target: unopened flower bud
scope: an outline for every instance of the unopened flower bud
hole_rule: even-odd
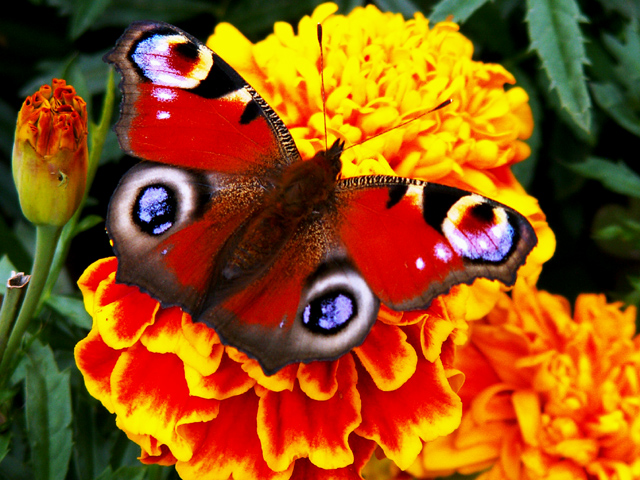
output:
[[[42,85],[38,92],[26,98],[18,115],[12,159],[14,181],[16,185],[22,210],[26,218],[34,224],[62,226],[69,220],[79,206],[85,191],[88,158],[86,102],[76,94],[75,89],[63,80],[53,79],[52,86]]]

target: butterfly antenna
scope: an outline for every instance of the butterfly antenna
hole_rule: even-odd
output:
[[[320,65],[321,89],[322,103],[323,113],[324,131],[325,151],[328,150],[327,135],[327,124],[326,101],[325,93],[324,74],[323,42],[322,37],[323,31],[321,23],[317,23],[317,34],[319,46],[320,54]]]
[[[453,99],[448,99],[437,106],[429,110],[398,125],[389,128],[372,136],[367,138],[360,143],[351,145],[345,148],[344,151],[357,145],[361,145],[364,143],[389,132],[390,131],[400,128],[424,116],[434,112],[447,106],[452,103]]]

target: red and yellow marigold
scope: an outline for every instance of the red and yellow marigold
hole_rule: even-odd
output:
[[[116,415],[116,424],[141,446],[143,463],[175,464],[182,478],[233,479],[360,478],[360,471],[376,447],[400,468],[408,468],[416,459],[425,443],[453,431],[460,422],[461,404],[456,392],[463,378],[453,367],[454,345],[466,339],[466,320],[484,317],[500,297],[501,284],[479,280],[472,286],[459,286],[433,302],[429,310],[403,314],[383,309],[364,343],[336,361],[289,365],[272,376],[265,376],[258,363],[233,348],[222,345],[214,331],[194,322],[178,308],[161,309],[158,303],[135,288],[115,283],[116,259],[110,258],[91,265],[79,281],[87,309],[94,319],[92,331],[76,348],[76,359],[89,391]],[[530,218],[540,242],[519,274],[534,283],[542,264],[552,255],[555,242],[535,199],[527,195],[510,172],[510,165],[525,158],[530,151],[523,141],[531,133],[532,119],[525,92],[521,88],[503,89],[513,78],[503,67],[471,61],[472,45],[450,21],[431,26],[420,14],[407,22],[397,15],[382,13],[373,7],[357,8],[347,16],[331,15],[337,7],[326,3],[299,23],[297,36],[289,24],[276,23],[273,36],[253,45],[229,24],[219,24],[208,43],[270,103],[291,130],[304,159],[325,146],[316,24],[323,20],[328,145],[338,136],[351,145],[398,125],[451,98],[452,104],[346,151],[342,173],[346,176],[374,173],[402,174],[473,190],[510,205]]]

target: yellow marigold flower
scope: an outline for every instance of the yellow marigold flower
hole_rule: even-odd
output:
[[[116,415],[116,424],[141,446],[143,463],[174,464],[183,479],[269,479],[360,478],[363,466],[376,448],[403,470],[416,461],[424,443],[454,431],[461,418],[461,402],[456,393],[463,376],[453,366],[454,346],[466,340],[466,320],[483,317],[501,296],[498,282],[478,281],[471,287],[462,284],[434,301],[428,311],[401,313],[383,309],[364,343],[336,361],[288,365],[271,377],[265,376],[258,363],[233,348],[222,345],[214,331],[202,324],[196,324],[178,308],[161,309],[157,302],[133,287],[114,283],[117,261],[113,257],[92,264],[79,281],[86,307],[95,320],[90,335],[76,346],[76,359],[89,391]],[[299,22],[297,36],[289,24],[276,23],[273,35],[254,45],[228,24],[219,24],[208,44],[262,94],[291,130],[303,157],[308,158],[325,146],[316,24],[323,20],[329,136],[328,145],[338,136],[354,144],[429,110],[450,97],[454,104],[346,151],[342,175],[381,173],[411,175],[477,191],[514,207],[530,219],[540,241],[521,273],[532,282],[553,251],[555,242],[535,199],[528,196],[510,173],[509,166],[529,154],[523,140],[531,130],[531,117],[524,91],[514,88],[505,93],[503,84],[514,79],[501,67],[471,61],[471,44],[451,22],[430,27],[422,15],[406,22],[398,15],[384,14],[373,7],[358,8],[346,16],[330,16],[337,8],[325,3]]]
[[[464,407],[463,423],[454,434],[428,444],[411,472],[420,477],[434,477],[457,472],[472,473],[492,467],[478,478],[485,479],[585,479],[592,478],[618,480],[640,478],[640,336],[635,336],[636,308],[623,308],[619,302],[607,303],[604,295],[586,294],[578,296],[572,316],[570,306],[565,298],[533,289],[520,280],[515,287],[510,298],[504,294],[496,308],[484,319],[473,324],[469,343],[457,351],[455,366],[465,374],[467,381],[460,391]]]
[[[13,175],[19,196],[21,207],[26,218],[34,224],[62,226],[69,220],[79,205],[85,190],[88,158],[87,137],[87,120],[86,105],[83,99],[76,95],[75,89],[63,80],[53,79],[53,87],[46,85],[41,86],[38,92],[28,97],[23,104],[18,116],[13,153]]]
[[[473,46],[454,22],[441,22],[432,26],[420,13],[406,22],[400,14],[382,13],[373,5],[355,9],[348,15],[331,15],[338,9],[334,3],[325,3],[299,22],[297,36],[289,23],[276,23],[273,34],[253,46],[232,24],[219,24],[206,43],[240,73],[278,113],[292,133],[303,158],[309,158],[325,147],[317,24],[323,24],[324,75],[329,146],[337,137],[346,140],[347,146],[371,139],[344,152],[342,175],[393,174],[433,181],[476,192],[509,205],[527,217],[535,229],[539,241],[520,273],[535,283],[542,264],[552,256],[555,249],[555,239],[536,200],[528,195],[511,174],[509,166],[528,157],[531,151],[525,141],[533,130],[533,119],[526,92],[520,86],[505,90],[504,85],[516,83],[514,77],[501,66],[472,60]],[[372,137],[432,109],[449,98],[453,101],[449,106],[377,137]]]

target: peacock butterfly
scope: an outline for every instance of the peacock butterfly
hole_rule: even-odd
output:
[[[391,176],[340,178],[342,141],[303,162],[290,133],[276,113],[238,73],[201,42],[172,25],[156,22],[133,23],[104,58],[121,72],[123,98],[116,133],[123,151],[144,160],[125,173],[111,199],[106,224],[118,261],[117,282],[138,286],[166,306],[180,306],[196,320],[214,328],[223,343],[236,347],[257,360],[268,375],[290,363],[335,359],[363,342],[376,319],[381,302],[395,310],[423,309],[453,286],[482,277],[513,285],[516,273],[537,241],[533,228],[521,214],[488,198],[447,186]]]

